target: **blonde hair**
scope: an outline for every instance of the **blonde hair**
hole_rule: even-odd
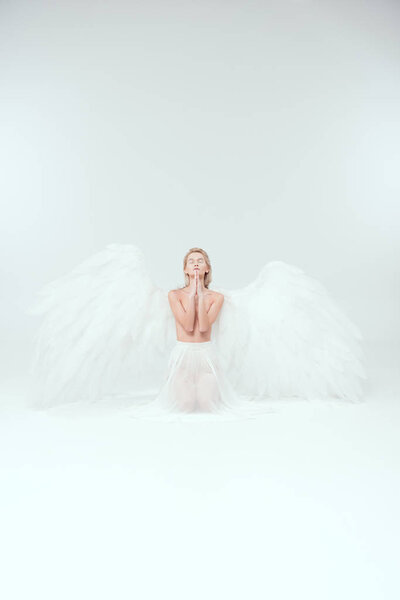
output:
[[[205,274],[204,279],[204,288],[208,288],[212,280],[212,269],[211,265],[210,260],[206,251],[201,248],[195,247],[189,250],[184,257],[183,262],[184,271],[187,265],[187,260],[189,256],[192,252],[198,252],[202,254],[206,262],[208,269],[208,273]],[[190,284],[190,279],[189,275],[185,274],[185,287]]]

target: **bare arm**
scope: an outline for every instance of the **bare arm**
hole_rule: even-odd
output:
[[[184,329],[188,332],[193,332],[194,328],[195,314],[196,309],[195,304],[195,296],[189,296],[189,300],[187,312],[184,308],[176,295],[173,290],[168,292],[168,298],[170,306],[174,316]]]
[[[198,295],[198,308],[199,330],[202,333],[207,331],[215,321],[218,315],[223,304],[224,298],[222,294],[218,296],[216,300],[212,303],[207,313],[205,302],[205,294]]]

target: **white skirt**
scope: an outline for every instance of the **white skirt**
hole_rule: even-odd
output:
[[[221,367],[217,354],[215,345],[212,340],[204,342],[185,342],[177,340],[170,354],[164,382],[161,389],[155,398],[137,406],[130,407],[129,416],[141,418],[149,418],[165,420],[221,420],[230,420],[240,418],[251,418],[263,413],[275,412],[272,408],[268,407],[265,402],[244,399],[238,395],[231,385]]]

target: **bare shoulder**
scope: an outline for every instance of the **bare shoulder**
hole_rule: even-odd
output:
[[[218,300],[223,303],[224,297],[225,296],[221,293],[213,290],[207,290],[206,295],[207,295],[211,296],[214,301]],[[168,291],[168,296],[171,297],[178,296],[182,293],[187,294],[187,292],[183,292],[183,290],[178,288],[179,289],[172,289]]]
[[[216,301],[218,300],[222,303],[224,299],[224,295],[222,293],[214,291],[212,291],[212,295],[215,302]]]
[[[168,296],[169,300],[178,300],[178,301],[184,297],[185,296],[187,296],[187,292],[185,292],[181,289],[177,288],[179,289],[172,289],[168,291]]]

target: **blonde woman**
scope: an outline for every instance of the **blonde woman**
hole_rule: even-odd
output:
[[[209,411],[218,410],[219,405],[224,404],[222,377],[211,339],[212,327],[220,312],[224,301],[223,294],[207,289],[212,279],[212,270],[208,254],[201,248],[191,248],[184,257],[184,272],[186,284],[183,288],[172,290],[168,293],[169,303],[175,319],[177,343],[170,362],[170,376],[168,381],[167,400],[171,405],[185,411]]]

